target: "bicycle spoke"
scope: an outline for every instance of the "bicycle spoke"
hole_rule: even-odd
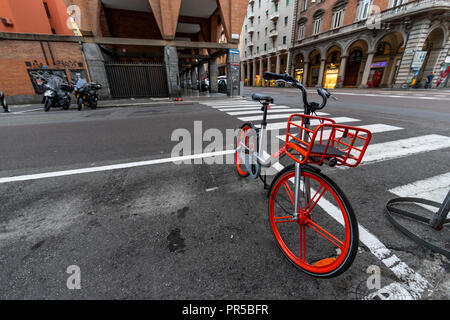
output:
[[[284,208],[277,199],[275,199],[275,203],[278,204],[278,205],[284,212],[285,213],[291,216],[292,216],[290,212],[289,214],[289,211]],[[280,195],[280,198],[284,198],[285,201],[287,199],[285,198],[284,197]],[[275,218],[276,220],[276,217]]]
[[[320,187],[313,196],[308,204],[305,209],[307,215],[309,215],[321,198],[325,192],[326,191],[325,187],[321,186]],[[317,200],[315,200],[317,194],[318,196]],[[320,190],[322,190],[323,188],[323,190],[319,195]]]
[[[338,239],[329,232],[325,230],[325,229],[321,227],[313,221],[309,219],[307,221],[309,227],[327,240],[332,243],[337,247],[341,249],[343,248],[344,243]],[[338,242],[339,244],[335,243]]]
[[[295,222],[297,221],[294,219],[293,219],[292,215],[289,215],[289,216],[280,217],[276,217],[274,218],[276,223]],[[291,219],[289,220],[281,220],[283,219]]]
[[[283,186],[286,191],[291,202],[293,206],[295,206],[294,201],[295,203],[295,199],[291,189],[290,188],[288,184],[288,181],[286,181],[283,185]]]
[[[305,226],[303,225],[299,225],[300,243],[299,245],[300,251],[299,259],[305,261],[307,260],[305,258],[306,254],[305,235]]]

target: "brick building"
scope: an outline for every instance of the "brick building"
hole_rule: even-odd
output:
[[[237,49],[248,0],[34,0],[1,0],[0,5],[0,65],[4,71],[0,76],[0,88],[12,97],[13,102],[37,100],[46,76],[54,72],[70,79],[78,73],[84,73],[89,79],[103,84],[102,95],[115,98],[136,97],[179,96],[181,87],[187,87],[188,79],[192,83],[191,90],[198,90],[197,81],[207,77],[211,78],[210,90],[217,93],[218,59],[224,63],[229,79],[228,94],[239,94],[239,54],[229,54]]]
[[[450,84],[447,79],[440,79],[442,74],[450,70],[450,15],[450,1],[445,0],[298,0],[298,7],[294,29],[295,31],[291,49],[292,61],[289,70],[307,86],[344,87],[423,87],[428,75],[433,75],[432,85],[442,87]]]

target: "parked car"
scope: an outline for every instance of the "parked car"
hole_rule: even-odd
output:
[[[227,77],[225,76],[219,76],[217,82],[218,80],[218,91],[221,92],[227,92]]]

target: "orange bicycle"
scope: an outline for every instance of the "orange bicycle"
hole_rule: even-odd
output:
[[[262,142],[267,126],[266,120],[269,103],[273,103],[273,97],[255,94],[251,98],[262,103],[263,118],[260,128],[249,122],[242,126],[237,140],[235,157],[238,174],[242,177],[261,178],[265,187],[269,189],[269,220],[276,242],[288,260],[295,266],[309,275],[320,278],[328,278],[338,276],[348,269],[356,256],[359,239],[358,226],[352,206],[341,189],[315,165],[327,164],[331,167],[340,166],[356,167],[360,164],[371,138],[371,132],[365,129],[337,124],[331,119],[317,116],[316,111],[324,108],[332,94],[324,88],[319,88],[318,92],[322,99],[322,103],[308,102],[306,88],[288,74],[278,74],[266,72],[263,78],[267,80],[285,80],[303,92],[304,114],[292,114],[288,119],[285,145],[279,150],[269,157],[262,149]],[[266,177],[261,174],[261,167],[270,167],[274,160],[286,155],[294,160],[294,164],[286,167],[277,174],[269,188],[266,182]]]

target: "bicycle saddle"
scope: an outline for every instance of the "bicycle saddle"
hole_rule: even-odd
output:
[[[263,101],[267,103],[273,103],[274,101],[274,99],[270,96],[265,95],[261,94],[255,93],[252,96],[252,100],[259,101]]]

